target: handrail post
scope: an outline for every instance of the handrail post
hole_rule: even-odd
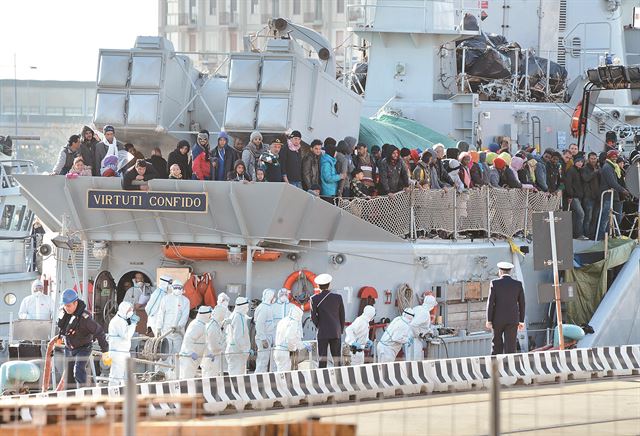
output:
[[[457,218],[457,191],[454,185],[453,190],[453,228],[454,226],[453,232],[454,240],[458,239]]]
[[[491,212],[490,208],[491,204],[490,197],[491,187],[486,187],[486,206],[487,228],[487,238],[490,239],[491,237],[491,226],[490,222],[491,216]]]
[[[526,189],[525,209],[524,226],[524,231],[523,231],[525,239],[527,238],[528,221],[529,209],[529,193],[530,193],[529,189]]]

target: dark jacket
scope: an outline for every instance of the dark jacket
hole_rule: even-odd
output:
[[[383,194],[386,194],[398,192],[409,186],[409,179],[407,169],[401,158],[394,163],[386,159],[382,160],[380,168],[380,175]]]
[[[599,180],[600,176],[600,172],[599,168],[594,168],[586,162],[581,171],[581,177],[583,184],[584,198],[588,199],[599,200],[600,194],[600,185]]]
[[[556,165],[551,162],[545,163],[546,173],[546,180],[549,193],[555,193],[560,187],[561,180],[560,179],[560,168]]]
[[[317,156],[310,152],[302,158],[302,177],[303,189],[307,190],[311,189],[312,186],[316,185],[321,186],[320,167],[320,156]]]
[[[218,146],[214,147],[211,151],[212,160],[217,162],[217,166],[214,169],[214,175],[211,180],[225,181],[227,176],[229,172],[233,171],[233,166],[237,159],[237,153],[232,147],[227,144],[223,147],[224,151],[222,153]],[[220,172],[221,167],[223,172]]]
[[[108,352],[108,343],[106,339],[104,330],[96,321],[92,319],[90,313],[86,310],[86,305],[82,300],[78,300],[78,304],[75,312],[72,314],[65,313],[59,320],[57,325],[59,329],[58,334],[65,339],[66,348],[75,349],[91,345],[94,340],[98,340],[102,352]]]
[[[455,186],[453,181],[444,167],[443,159],[437,159],[435,167],[436,171],[441,186]]]
[[[568,198],[573,198],[582,199],[584,196],[584,192],[580,170],[574,165],[567,170],[565,177],[565,192]]]
[[[620,194],[626,192],[626,190],[618,181],[617,176],[612,164],[606,160],[600,172],[600,193],[613,188],[613,200],[617,202],[620,198]]]
[[[486,312],[487,321],[492,322],[495,326],[499,326],[509,324],[515,324],[519,322],[524,322],[525,314],[525,299],[523,287],[521,282],[512,278],[508,275],[505,275],[500,278],[496,279],[491,282]]]
[[[429,165],[422,161],[419,161],[412,172],[413,178],[417,183],[419,185],[428,189],[441,189],[442,187],[438,178],[435,166]]]
[[[168,155],[167,168],[169,168],[174,164],[178,164],[181,170],[182,176],[183,179],[190,180],[192,177],[192,171],[190,159],[189,154],[184,155],[180,152],[178,147]]]
[[[166,179],[168,178],[168,170],[167,161],[163,157],[156,155],[152,155],[148,160],[152,163],[153,167],[157,174],[157,178]]]
[[[345,319],[344,305],[341,295],[333,293],[329,290],[325,290],[318,294],[314,295],[311,299],[311,315],[312,321],[317,328],[317,339],[339,339],[344,331]]]
[[[470,170],[470,175],[472,183],[474,187],[478,187],[489,184],[488,167],[484,167],[483,163],[473,163]]]
[[[539,190],[544,192],[548,192],[547,175],[546,162],[539,156],[532,156],[537,162],[535,170],[535,176],[536,180],[535,183],[535,187]]]
[[[122,188],[126,190],[140,190],[140,185],[134,185],[133,183],[136,178],[138,174],[135,167],[126,171],[122,179]],[[153,165],[148,162],[144,176],[144,181],[148,181],[157,178],[157,174],[154,169]]]
[[[80,148],[80,153],[86,166],[90,166],[92,170],[92,176],[100,176],[101,162],[95,162],[96,156],[95,152],[98,141],[94,138],[89,141],[82,141]]]
[[[279,153],[279,158],[283,177],[286,175],[289,182],[302,182],[302,155],[301,150],[295,151],[290,150],[287,144],[284,143]]]
[[[282,174],[282,170],[278,155],[274,154],[269,150],[260,155],[258,167],[262,166],[264,168],[265,176],[265,180],[269,182],[283,182]]]
[[[368,153],[364,156],[354,155],[352,158],[352,163],[354,167],[358,169],[363,171],[364,175],[363,183],[370,187],[374,186],[374,181],[376,180],[377,172],[377,166],[372,156]]]
[[[522,188],[522,185],[516,176],[511,168],[508,167],[498,171],[500,175],[500,179],[499,183],[501,187],[508,188]]]

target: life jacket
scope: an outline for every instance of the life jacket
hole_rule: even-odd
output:
[[[202,295],[197,291],[198,283],[198,276],[192,273],[189,278],[184,285],[184,296],[189,300],[190,304],[190,311],[201,305],[203,300]]]
[[[197,288],[199,293],[203,299],[204,304],[212,308],[216,306],[217,302],[217,298],[215,290],[213,284],[213,279],[209,273],[204,273],[200,278]]]

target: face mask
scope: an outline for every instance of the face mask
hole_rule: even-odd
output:
[[[285,303],[289,301],[289,299],[287,295],[284,295],[279,297],[279,301],[282,303]]]
[[[35,291],[34,289],[34,294],[37,295],[38,295],[42,294],[42,290],[36,289]]]
[[[128,311],[126,314],[126,318],[129,319],[132,317],[133,313],[133,311]]]
[[[172,290],[172,294],[176,296],[179,296],[183,294],[183,289],[181,288],[173,288]]]

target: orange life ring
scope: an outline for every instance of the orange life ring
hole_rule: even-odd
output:
[[[318,288],[315,282],[316,274],[308,270],[299,270],[291,273],[287,278],[284,283],[283,287],[291,291],[294,283],[300,279],[303,274],[308,282],[309,281],[313,286],[314,290],[314,295],[318,293]],[[310,299],[301,306],[293,297],[291,293],[289,293],[289,301],[299,307],[303,309],[303,311],[307,312],[311,310],[311,306]]]
[[[574,111],[572,116],[570,130],[573,137],[578,138],[579,134],[583,136],[585,133],[585,126],[583,122],[581,122],[582,112],[582,100],[577,105]]]

